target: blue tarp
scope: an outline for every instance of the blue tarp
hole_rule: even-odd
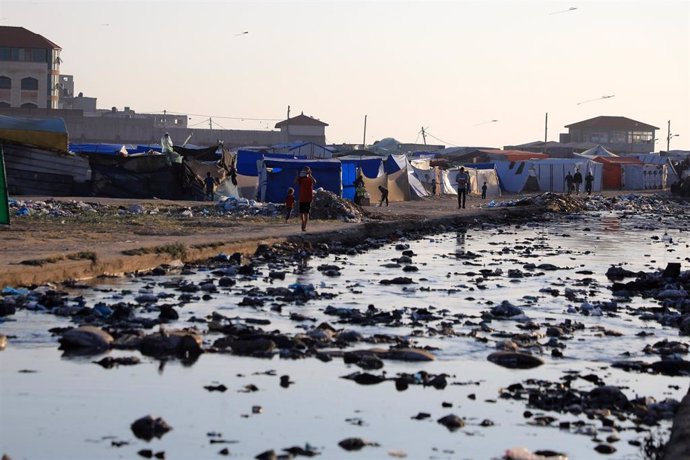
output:
[[[287,159],[265,158],[262,163],[262,168],[260,180],[260,194],[261,200],[267,202],[280,203],[284,202],[288,187],[295,187],[295,196],[299,197],[299,187],[294,183],[299,172],[303,167],[308,166],[312,169],[312,175],[316,181],[315,188],[322,188],[340,196],[342,191],[341,180],[341,162],[337,160],[301,160]]]
[[[290,154],[269,153],[260,151],[246,150],[241,149],[237,151],[236,160],[236,165],[237,173],[241,175],[257,177],[259,174],[257,163],[258,161],[266,158],[287,159],[296,159],[300,158]]]
[[[341,157],[340,159],[342,166],[342,197],[350,200],[354,200],[355,192],[354,182],[356,178],[357,170],[361,168],[365,176],[369,178],[377,178],[382,164],[383,158],[379,157],[359,157],[353,156],[351,157]]]
[[[129,148],[134,148],[133,146],[129,146],[122,144],[91,143],[90,143],[69,143],[69,151],[75,153],[90,154],[113,155],[113,156],[120,155],[124,148],[129,154]]]

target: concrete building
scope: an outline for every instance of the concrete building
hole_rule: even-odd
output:
[[[72,75],[66,75],[64,74],[59,76],[59,94],[58,109],[73,109],[80,110],[87,114],[97,112],[97,97],[85,97],[81,91],[75,96],[75,90],[74,79]]]
[[[328,124],[314,118],[307,116],[302,112],[300,115],[281,121],[274,126],[279,129],[283,137],[283,141],[287,142],[298,141],[313,142],[320,145],[325,145],[325,128]]]
[[[584,143],[599,144],[616,154],[629,153],[647,153],[655,151],[654,143],[656,138],[654,131],[660,129],[651,125],[620,116],[600,116],[568,125],[565,125],[569,132],[560,134],[560,142],[567,143]]]
[[[22,27],[0,26],[0,106],[5,107],[45,108],[58,109],[59,85],[60,47],[44,37]]]

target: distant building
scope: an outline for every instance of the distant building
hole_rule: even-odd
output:
[[[284,140],[288,142],[297,141],[307,141],[322,145],[326,145],[325,136],[325,128],[328,124],[314,118],[302,114],[279,122],[274,127],[279,129],[283,136]]]
[[[0,26],[0,107],[44,108],[57,109],[59,97],[59,85],[60,47],[44,37],[22,27]]]
[[[87,114],[97,113],[97,97],[85,97],[81,91],[75,96],[74,94],[75,90],[74,79],[72,75],[66,75],[64,74],[59,76],[59,94],[58,109],[69,109],[80,110]]]
[[[560,141],[564,143],[588,143],[601,145],[615,153],[648,153],[654,151],[655,133],[659,128],[651,125],[620,116],[601,116],[564,126],[570,131],[560,135]]]

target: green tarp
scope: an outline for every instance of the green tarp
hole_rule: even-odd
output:
[[[4,160],[4,156],[1,144],[0,147],[0,225],[10,225],[9,212],[9,207],[7,189],[7,184],[5,172]]]

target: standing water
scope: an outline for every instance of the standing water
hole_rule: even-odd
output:
[[[172,305],[180,317],[164,325],[168,330],[195,326],[204,333],[204,347],[210,348],[224,333],[209,328],[208,318],[223,318],[233,325],[308,337],[304,342],[321,340],[325,322],[338,332],[354,331],[346,350],[386,349],[395,343],[428,350],[436,360],[420,362],[389,360],[366,369],[344,362],[339,346],[323,346],[317,355],[299,359],[279,347],[263,358],[240,356],[219,345],[195,359],[150,357],[131,350],[113,350],[101,355],[63,354],[49,329],[73,326],[69,317],[49,314],[36,301],[0,323],[0,332],[10,338],[9,348],[0,354],[0,451],[16,459],[101,459],[134,458],[145,448],[168,459],[251,458],[273,448],[277,453],[294,446],[321,453],[320,458],[501,458],[508,448],[557,451],[571,459],[597,458],[596,445],[614,446],[615,458],[638,459],[649,425],[640,432],[634,417],[617,419],[604,409],[595,416],[581,409],[561,412],[535,407],[527,396],[517,398],[519,387],[568,382],[573,390],[587,392],[603,384],[619,387],[627,398],[682,399],[688,378],[630,372],[610,365],[619,361],[654,361],[643,349],[663,340],[678,341],[678,330],[664,326],[642,313],[661,303],[651,298],[614,296],[606,272],[613,264],[634,272],[653,272],[671,262],[688,263],[687,221],[667,215],[661,220],[617,213],[593,213],[552,222],[501,226],[481,226],[407,240],[370,240],[353,249],[320,257],[271,260],[244,274],[224,273],[237,282],[219,286],[218,264],[150,274],[71,289],[68,305],[76,308],[135,303],[137,317],[156,319],[163,305]],[[520,350],[542,359],[545,364],[529,369],[508,369],[486,360],[498,348]],[[161,416],[173,429],[158,439],[140,440],[130,430],[131,423],[145,415]],[[140,357],[141,364],[107,369],[94,363],[105,357]],[[269,293],[271,287],[307,293],[307,301],[287,301]],[[348,453],[337,444],[345,438],[360,438],[370,445]],[[499,305],[519,308],[519,314],[503,320],[487,313]],[[465,423],[452,431],[436,421],[452,413]],[[394,380],[404,373],[411,383],[406,390]],[[378,377],[373,382],[354,378],[365,374]],[[664,419],[658,425],[667,432],[671,420]],[[442,378],[424,386],[428,376]]]

